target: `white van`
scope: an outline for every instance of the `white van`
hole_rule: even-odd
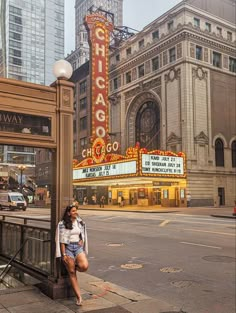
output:
[[[22,194],[18,192],[13,192],[7,191],[9,192],[0,192],[0,210],[4,209],[15,210],[21,210],[21,208],[24,212],[26,210],[27,204],[24,198],[23,194]]]

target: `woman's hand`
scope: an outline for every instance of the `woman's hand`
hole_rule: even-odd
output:
[[[63,262],[68,263],[68,256],[67,255],[63,255],[62,258]]]
[[[77,243],[81,246],[85,245],[84,244],[82,239]]]

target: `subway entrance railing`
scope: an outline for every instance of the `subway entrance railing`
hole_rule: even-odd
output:
[[[0,270],[0,283],[8,273],[11,268],[15,268],[41,281],[47,279],[51,274],[51,239],[50,220],[33,218],[19,217],[0,215],[0,260],[7,265]]]

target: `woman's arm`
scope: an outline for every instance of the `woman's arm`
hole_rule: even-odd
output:
[[[65,244],[64,243],[60,243],[60,247],[61,251],[62,259],[66,264],[67,262],[67,256],[65,250]]]

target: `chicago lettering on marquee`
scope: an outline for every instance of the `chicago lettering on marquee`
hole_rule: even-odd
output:
[[[91,83],[92,115],[92,142],[97,138],[101,138],[106,141],[108,134],[108,64],[108,58],[110,37],[110,33],[113,29],[113,24],[107,20],[105,16],[96,13],[85,16],[85,25],[88,31],[89,36],[90,52]]]

